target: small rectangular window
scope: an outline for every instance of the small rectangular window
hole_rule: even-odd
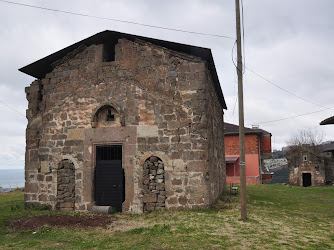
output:
[[[104,47],[103,56],[103,61],[106,62],[110,62],[115,61],[115,44],[110,42],[109,43],[105,43],[103,49]]]

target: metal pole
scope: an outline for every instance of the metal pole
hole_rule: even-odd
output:
[[[246,175],[245,152],[245,143],[244,122],[244,118],[243,95],[243,76],[242,53],[241,42],[240,19],[240,11],[239,0],[235,0],[236,10],[236,22],[237,44],[237,63],[238,85],[238,95],[239,117],[239,143],[240,163],[239,161],[240,169],[240,176],[241,210],[241,220],[247,219],[246,193]]]

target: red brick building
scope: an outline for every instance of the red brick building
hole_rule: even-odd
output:
[[[252,128],[245,128],[245,146],[246,168],[246,184],[257,184],[264,183],[263,177],[265,177],[260,174],[263,173],[263,160],[271,157],[271,134],[268,132],[257,127]],[[225,137],[226,170],[226,179],[227,184],[232,183],[240,183],[239,155],[239,128],[237,125],[226,123],[224,123]]]

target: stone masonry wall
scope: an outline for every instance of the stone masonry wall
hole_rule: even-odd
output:
[[[218,168],[219,176],[224,177],[223,158],[218,153],[223,151],[223,145],[208,134],[208,130],[217,130],[214,135],[221,135],[222,112],[217,100],[213,95],[210,105],[214,110],[211,116],[212,125],[207,121],[207,99],[213,89],[208,89],[208,74],[205,62],[196,57],[176,52],[138,40],[134,41],[120,39],[115,47],[115,60],[111,62],[103,62],[104,48],[102,44],[87,47],[82,46],[53,64],[54,69],[42,79],[33,82],[26,90],[29,106],[27,111],[28,125],[26,133],[27,140],[26,153],[26,203],[44,203],[56,208],[57,180],[56,168],[61,160],[70,159],[75,167],[75,210],[89,210],[94,204],[93,181],[95,161],[94,150],[96,144],[114,143],[123,145],[123,164],[126,184],[123,211],[134,212],[142,212],[144,207],[142,183],[143,163],[151,155],[157,156],[164,162],[166,198],[165,204],[166,208],[183,208],[206,207],[216,198],[223,183],[218,184],[214,172]],[[113,126],[94,128],[94,113],[101,105],[107,103],[115,109],[123,120],[117,120]],[[210,194],[210,181],[214,181],[214,194]],[[211,137],[214,141],[210,148],[208,141]]]
[[[208,182],[209,198],[209,205],[213,204],[219,197],[226,188],[226,174],[225,153],[224,130],[224,119],[223,117],[224,113],[222,108],[219,104],[217,95],[214,90],[211,78],[209,73],[207,70],[206,74],[207,80],[206,92],[207,104],[206,112],[207,122],[207,133],[208,155],[208,165],[207,172],[205,178]]]

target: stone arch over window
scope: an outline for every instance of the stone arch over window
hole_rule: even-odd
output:
[[[92,115],[91,119],[91,123],[93,128],[100,127],[104,127],[117,126],[122,125],[120,126],[125,126],[124,116],[122,111],[118,106],[113,103],[109,102],[107,102],[101,104],[97,107]]]
[[[165,208],[166,193],[165,188],[165,166],[163,161],[159,157],[155,156],[150,156],[144,161],[143,168],[143,211],[145,212],[149,211],[158,210]]]
[[[75,208],[75,166],[73,162],[68,159],[64,159],[59,162],[57,172],[57,201],[56,208],[60,210],[73,211]]]

